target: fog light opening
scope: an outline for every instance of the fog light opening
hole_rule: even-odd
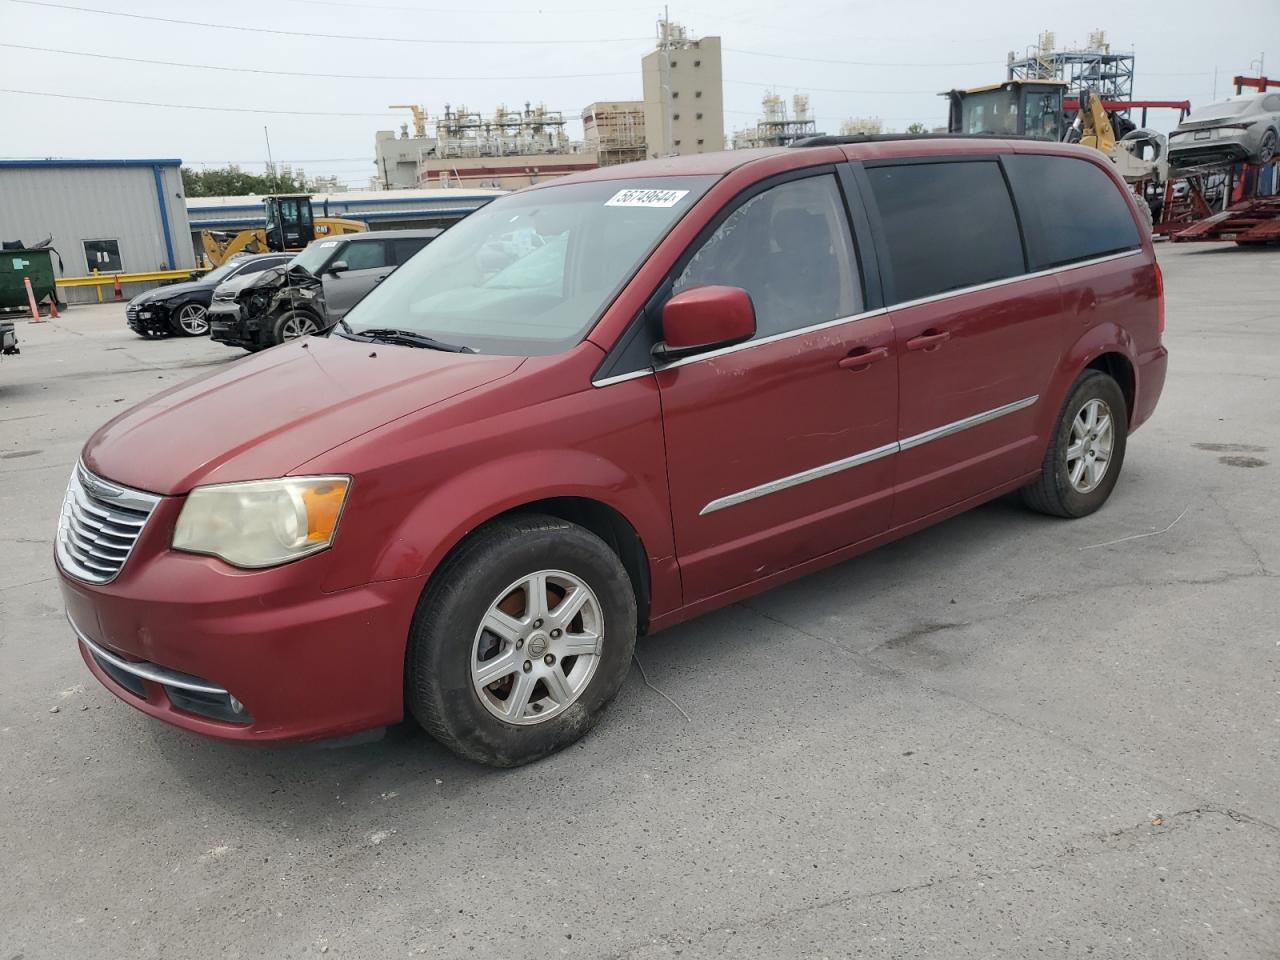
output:
[[[238,699],[233,696],[228,694],[229,704],[232,712],[238,715],[244,713],[245,707]]]

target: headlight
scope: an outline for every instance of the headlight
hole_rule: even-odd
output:
[[[174,550],[216,556],[235,566],[249,568],[269,567],[292,561],[324,549],[332,543],[352,478],[344,476],[287,478],[202,486],[189,493],[175,527],[172,544]]]

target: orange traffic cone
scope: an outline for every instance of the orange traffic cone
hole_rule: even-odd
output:
[[[56,294],[55,295],[51,295],[49,309],[51,319],[59,319],[60,317],[57,307]]]
[[[114,299],[117,301],[123,301],[123,296],[119,276],[115,275],[113,278],[113,287]]]
[[[46,322],[40,316],[37,302],[35,298],[30,278],[23,276],[24,283],[28,298],[29,307],[32,317],[31,323]]]

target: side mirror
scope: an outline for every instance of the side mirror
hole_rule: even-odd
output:
[[[348,264],[345,260],[336,260],[328,268],[328,272],[332,274],[338,274],[346,271],[349,269]]]
[[[662,312],[663,341],[653,347],[652,354],[658,361],[667,362],[701,352],[742,342],[753,336],[756,331],[755,313],[749,294],[741,288],[717,285],[707,285],[684,290],[667,301]]]

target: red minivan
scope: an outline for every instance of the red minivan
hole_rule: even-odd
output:
[[[69,483],[55,547],[67,612],[89,670],[116,695],[146,713],[197,733],[248,743],[323,738],[397,722],[408,712],[446,746],[479,762],[506,766],[536,760],[590,729],[626,674],[636,638],[905,535],[1015,489],[1033,509],[1068,518],[1097,511],[1118,481],[1128,434],[1152,414],[1166,374],[1161,277],[1133,197],[1097,151],[1018,139],[820,137],[787,148],[716,153],[603,168],[501,197],[459,223],[372,290],[328,336],[296,340],[165,392],[113,419],[89,439]]]

